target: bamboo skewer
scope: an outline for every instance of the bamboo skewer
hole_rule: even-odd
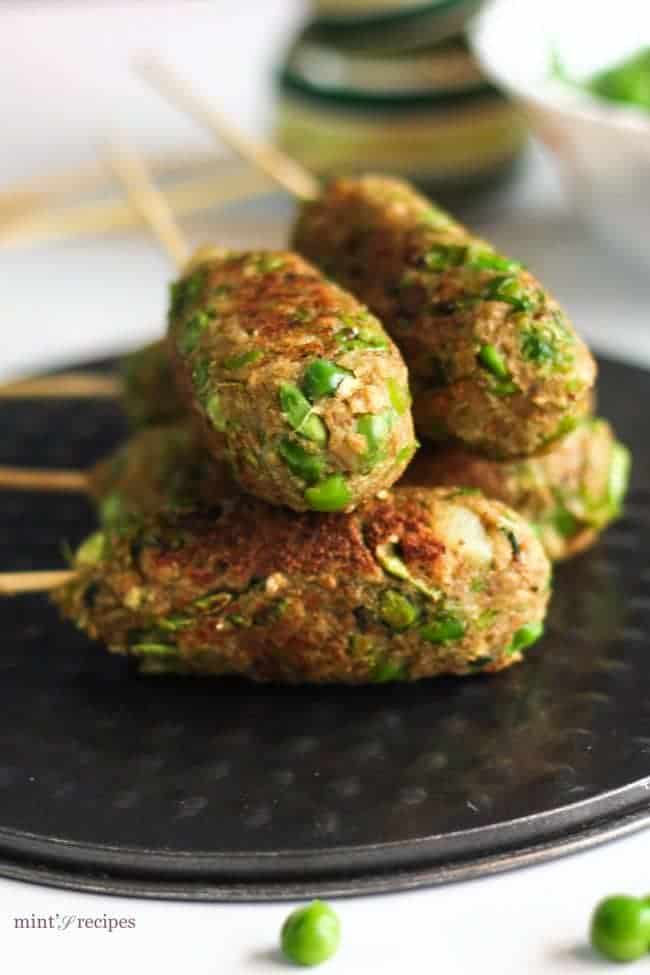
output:
[[[99,201],[55,208],[25,208],[13,213],[11,219],[4,220],[0,212],[0,249],[23,244],[32,244],[47,240],[63,240],[82,235],[93,235],[131,229],[141,225],[141,218],[125,201]],[[243,171],[225,178],[221,175],[193,178],[175,182],[168,190],[168,199],[177,216],[190,215],[213,207],[268,192],[269,183],[254,173]]]
[[[53,398],[117,398],[123,393],[123,385],[120,378],[109,374],[89,372],[73,372],[50,376],[36,377],[19,380],[0,386],[0,399]]]
[[[20,489],[69,493],[86,492],[89,486],[88,477],[83,471],[13,467],[9,466],[0,466],[0,489]]]
[[[140,160],[132,154],[116,150],[109,163],[126,187],[128,181],[130,196],[123,208],[133,221],[133,210],[139,223],[143,219],[154,231],[175,263],[183,263],[187,255],[187,246],[177,224],[169,202],[154,188],[147,171]],[[67,373],[51,377],[37,377],[20,380],[0,386],[0,399],[45,398],[117,398],[123,393],[123,385],[120,378],[99,373],[86,372],[82,373]],[[196,184],[186,188],[196,195],[200,189]],[[191,203],[189,192],[184,203]]]
[[[165,198],[156,187],[142,158],[124,144],[114,145],[106,160],[125,190],[132,206],[138,211],[172,260],[177,264],[185,264],[189,251],[187,242]],[[88,477],[83,471],[53,471],[0,467],[0,486],[37,490],[73,491],[86,491],[88,487]],[[75,575],[74,570],[55,570],[46,572],[0,573],[0,597],[51,590],[73,579]]]
[[[147,167],[142,158],[121,143],[113,143],[107,156],[107,161],[125,191],[134,210],[139,213],[174,264],[180,267],[186,263],[189,255],[189,247],[167,200],[154,184]]]
[[[128,194],[130,204],[138,211],[172,260],[179,265],[186,263],[189,250],[186,240],[169,207],[165,198],[154,185],[145,164],[139,156],[121,144],[113,146],[107,157],[107,162]],[[34,469],[0,466],[0,488],[20,488],[36,490],[74,492],[88,490],[88,477],[83,471]],[[32,390],[39,380],[13,385]],[[115,380],[107,376],[107,390],[115,392]],[[74,373],[64,385],[68,393]],[[92,382],[102,377],[92,377]]]
[[[0,573],[0,596],[7,596],[48,591],[59,587],[72,579],[75,575],[74,570],[50,570],[46,571],[13,572]]]
[[[122,202],[103,201],[66,205],[64,200],[72,193],[102,193],[108,189],[106,169],[104,162],[95,162],[68,169],[0,190],[0,241],[4,246],[16,244],[37,242],[44,239],[60,239],[84,233],[90,234],[127,228],[139,224],[138,215]],[[179,151],[148,157],[148,164],[158,175],[173,176],[174,180],[166,193],[175,210],[181,213],[196,212],[212,205],[267,190],[267,182],[251,171],[237,171],[224,164],[228,160],[213,153]],[[221,170],[218,175],[201,173],[212,164]],[[184,179],[181,172],[188,169],[199,170],[196,174]]]
[[[107,180],[105,167],[102,161],[92,161],[43,176],[39,176],[0,192],[0,214],[18,207],[23,208],[52,196],[83,191],[94,191],[106,188]],[[203,165],[217,158],[213,153],[178,151],[150,156],[147,164],[161,176],[191,165]]]
[[[304,167],[281,151],[269,144],[260,142],[243,133],[209,103],[194,92],[189,84],[158,59],[151,58],[136,63],[136,70],[161,94],[204,126],[243,158],[254,165],[291,194],[302,200],[311,200],[320,196],[320,184],[316,177]]]

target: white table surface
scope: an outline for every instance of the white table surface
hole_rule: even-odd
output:
[[[292,0],[109,3],[75,2],[0,4],[0,190],[19,180],[94,158],[97,140],[116,124],[141,148],[154,151],[184,144],[209,149],[210,140],[128,75],[129,58],[145,49],[163,53],[250,129],[262,129],[269,117],[267,74],[291,24],[301,15],[302,5]],[[570,975],[604,968],[584,946],[588,917],[596,899],[607,892],[650,890],[650,834],[643,832],[582,854],[492,878],[414,893],[340,901],[338,905],[344,927],[343,948],[324,971],[349,975],[409,972]],[[284,968],[276,952],[277,933],[289,905],[182,904],[85,895],[0,880],[0,940],[3,968],[14,975],[39,970],[79,975],[147,970],[157,975],[276,972]],[[32,372],[40,367],[139,343],[160,331],[168,266],[144,234],[0,251],[1,376]],[[529,263],[567,305],[582,332],[599,350],[650,366],[649,281],[642,271],[619,262],[588,237],[573,216],[551,163],[534,152],[524,175],[507,190],[476,208],[473,224]],[[233,208],[217,222],[193,221],[187,231],[198,241],[210,233],[228,241],[280,242],[291,208],[276,198],[255,211]],[[134,918],[136,926],[111,932],[102,929],[18,930],[13,918],[33,915]]]

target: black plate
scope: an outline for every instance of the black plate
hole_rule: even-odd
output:
[[[44,596],[28,596],[0,602],[0,874],[81,889],[201,899],[251,899],[391,890],[485,873],[582,847],[650,822],[650,700],[647,658],[650,629],[650,492],[650,446],[638,415],[650,389],[650,373],[608,362],[602,364],[600,408],[635,451],[634,487],[626,516],[593,551],[559,569],[547,634],[525,664],[499,676],[358,689],[257,687],[241,681],[134,677],[126,661],[110,656],[59,620]],[[1,463],[87,467],[123,436],[125,427],[116,403],[3,402]],[[0,494],[1,569],[49,568],[61,564],[61,539],[75,543],[92,527],[92,512],[82,497],[4,492]]]

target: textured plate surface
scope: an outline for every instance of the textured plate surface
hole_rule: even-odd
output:
[[[635,453],[633,489],[627,514],[594,551],[559,569],[547,634],[525,663],[500,676],[357,689],[256,687],[237,680],[208,681],[135,677],[126,661],[110,656],[61,621],[43,596],[0,601],[0,874],[88,889],[195,898],[285,897],[305,893],[395,889],[480,873],[551,856],[636,827],[649,819],[650,701],[647,655],[650,636],[650,501],[650,447],[637,413],[650,392],[650,373],[617,364],[602,363],[600,407]],[[86,468],[125,434],[116,403],[14,402],[0,404],[0,463]],[[77,543],[94,523],[89,505],[82,497],[0,492],[0,566],[4,569],[48,568],[61,564],[61,539]]]

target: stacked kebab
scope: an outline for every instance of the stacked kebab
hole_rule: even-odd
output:
[[[498,671],[521,659],[523,650],[539,638],[550,593],[550,561],[583,549],[620,510],[630,459],[605,422],[591,418],[595,363],[556,303],[520,265],[495,252],[402,182],[378,177],[333,181],[301,211],[293,237],[297,253],[199,251],[172,290],[167,339],[132,357],[127,370],[127,409],[142,429],[90,478],[104,525],[77,550],[75,579],[53,595],[64,614],[115,652],[134,655],[144,671],[207,674],[240,673],[259,680],[358,683]],[[425,445],[406,471],[417,448],[412,420]]]

